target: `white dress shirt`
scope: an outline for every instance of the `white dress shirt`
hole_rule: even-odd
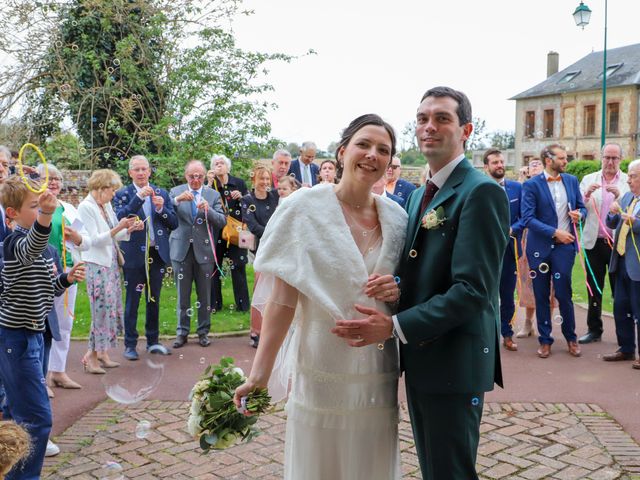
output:
[[[558,220],[558,229],[571,233],[571,222],[568,214],[570,210],[568,203],[568,199],[565,187],[563,181],[555,181],[549,182],[548,179],[552,178],[545,169],[544,174],[546,181],[547,179],[547,184],[554,202]],[[574,204],[573,209],[577,208]]]

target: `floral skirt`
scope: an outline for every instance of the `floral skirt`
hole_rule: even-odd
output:
[[[117,260],[117,255],[114,248],[111,267],[105,267],[91,262],[86,262],[86,283],[91,312],[91,327],[89,341],[89,350],[100,352],[117,347],[117,336],[122,335],[123,329],[124,312],[122,302],[122,293],[120,269]]]

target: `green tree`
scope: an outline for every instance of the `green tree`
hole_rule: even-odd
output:
[[[478,117],[473,117],[472,122],[473,126],[473,130],[470,137],[467,142],[466,146],[466,150],[469,151],[478,150],[486,148],[486,141],[488,137],[488,133],[486,131],[486,121]]]
[[[505,131],[497,130],[499,131],[492,132],[489,136],[489,146],[496,148],[500,150],[506,150],[515,148],[515,133],[512,131]]]
[[[265,93],[273,89],[267,80],[269,63],[276,61],[290,62],[293,56],[277,53],[248,52],[237,46],[230,26],[235,16],[252,12],[241,11],[240,0],[71,0],[61,3],[56,0],[9,0],[0,6],[0,23],[13,27],[0,29],[0,47],[11,60],[0,67],[0,119],[16,112],[30,127],[26,139],[39,143],[58,132],[62,119],[70,119],[79,135],[93,166],[114,167],[124,173],[129,156],[138,153],[147,154],[156,168],[156,175],[168,184],[181,181],[183,165],[188,158],[208,159],[213,153],[223,153],[239,162],[250,163],[250,153],[269,140],[270,126],[265,115],[274,105],[264,100]]]
[[[298,144],[291,142],[286,145],[286,150],[290,152],[293,158],[299,157],[300,153],[300,147]]]

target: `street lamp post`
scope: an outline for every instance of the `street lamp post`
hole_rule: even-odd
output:
[[[607,77],[607,22],[608,0],[605,0],[605,5],[604,12],[605,16],[604,27],[604,40],[603,63],[602,105],[601,128],[601,148],[604,146],[606,133],[606,112],[607,108],[606,99]],[[579,5],[574,12],[573,16],[577,26],[584,28],[584,26],[589,24],[591,14],[591,10],[581,1]]]

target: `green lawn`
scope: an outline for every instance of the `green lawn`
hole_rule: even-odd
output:
[[[572,279],[573,301],[586,304],[588,303],[588,292],[585,280],[585,275],[581,265],[580,258],[582,256],[576,256],[576,259],[573,270]],[[602,285],[598,285],[603,291],[603,303],[602,310],[611,313],[613,312],[613,301],[609,284],[608,277],[605,280],[604,290]],[[588,268],[585,263],[585,268],[587,269],[587,273],[590,277],[591,275]]]
[[[222,282],[223,303],[224,307],[223,311],[217,312],[212,316],[212,333],[240,331],[249,329],[249,312],[236,312],[235,307],[230,272]],[[177,317],[176,313],[177,293],[173,278],[165,274],[163,286],[161,291],[160,308],[160,334],[172,336],[176,334]],[[73,337],[87,337],[89,333],[91,318],[88,298],[85,283],[79,284],[75,311],[75,318],[72,333]],[[144,318],[146,309],[145,302],[141,300],[138,317],[138,331],[143,334],[144,328]],[[247,264],[247,277],[250,293],[253,289],[254,276],[252,266]],[[192,291],[192,309],[196,312],[195,284]],[[194,314],[191,331],[195,331],[196,319]]]
[[[212,316],[212,332],[217,333],[239,331],[249,329],[249,312],[237,312],[233,307],[233,293],[230,275],[222,282],[224,310],[216,313]],[[176,334],[176,325],[177,321],[176,312],[177,291],[172,277],[166,277],[163,284],[160,306],[160,334],[172,336]],[[76,315],[72,333],[74,337],[88,337],[91,317],[85,283],[79,285],[75,311]],[[573,302],[588,304],[587,288],[585,284],[585,276],[577,256],[573,271]],[[603,299],[603,311],[613,312],[612,298],[608,282],[604,286]],[[254,277],[252,265],[247,265],[247,277],[250,293],[253,288]],[[144,323],[145,307],[144,302],[141,302],[139,313],[139,332]],[[195,292],[192,292],[192,304],[195,312]]]

